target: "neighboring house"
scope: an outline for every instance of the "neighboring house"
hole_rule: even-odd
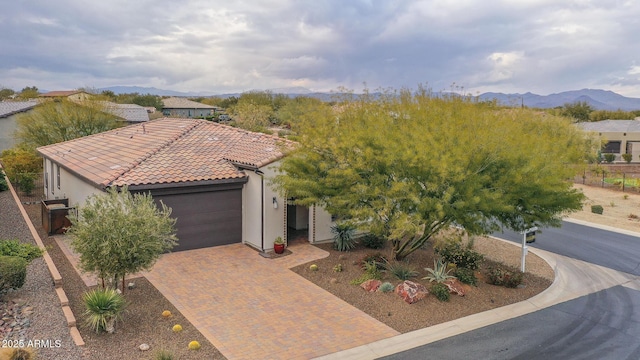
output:
[[[640,121],[636,120],[605,120],[596,122],[583,122],[575,124],[579,127],[584,130],[598,135],[602,140],[606,142],[604,147],[601,153],[609,153],[616,154],[616,161],[622,161],[621,154],[627,153],[632,154],[632,161],[636,161],[640,160]]]
[[[0,102],[0,152],[15,146],[14,133],[17,128],[17,114],[31,110],[37,105],[36,101],[8,101],[4,102]]]
[[[170,98],[162,99],[164,105],[163,108],[163,116],[185,118],[206,118],[215,115],[217,107],[192,101],[184,98],[172,97]]]
[[[45,99],[66,99],[74,101],[81,101],[89,99],[92,95],[84,91],[78,90],[72,90],[70,91],[53,91],[46,93],[40,95],[40,98]]]
[[[280,160],[284,155],[282,148],[294,145],[275,136],[252,132],[203,120],[162,118],[48,146],[37,148],[44,159],[45,193],[47,199],[68,198],[70,205],[82,205],[90,195],[102,193],[107,187],[128,185],[130,192],[150,192],[156,201],[161,201],[172,209],[172,216],[177,218],[178,251],[235,243],[244,243],[262,251],[273,249],[273,242],[278,235],[285,239],[292,230],[304,230],[312,243],[331,239],[331,215],[322,209],[288,205],[268,184],[268,178],[275,176]]]
[[[131,124],[149,121],[149,113],[146,108],[136,104],[119,104],[111,102],[103,101],[106,111]]]

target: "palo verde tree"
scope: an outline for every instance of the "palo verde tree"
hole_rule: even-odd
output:
[[[72,239],[72,247],[80,256],[80,267],[84,271],[96,274],[101,280],[104,289],[106,279],[110,280],[112,286],[117,288],[117,280],[122,278],[122,292],[124,288],[125,275],[151,269],[161,254],[173,248],[177,243],[175,232],[175,220],[170,217],[171,209],[161,203],[157,206],[150,194],[131,194],[126,186],[119,190],[113,187],[108,189],[106,193],[92,196],[87,201],[85,205],[80,207],[78,214],[69,216],[72,224],[68,232]]]
[[[78,103],[67,100],[60,101],[48,101],[39,105],[32,111],[18,116],[17,121],[16,139],[25,147],[34,149],[37,147],[69,140],[113,129],[122,125],[115,116],[107,112],[103,103],[96,101],[85,101]]]
[[[470,234],[485,234],[505,226],[519,231],[533,225],[559,225],[563,212],[579,210],[584,196],[567,181],[576,171],[569,165],[583,162],[589,144],[584,134],[565,119],[525,109],[501,109],[489,103],[478,103],[472,98],[457,96],[435,97],[427,90],[421,89],[416,93],[404,90],[376,97],[365,95],[337,105],[335,111],[317,112],[311,117],[303,117],[304,124],[299,129],[300,146],[282,160],[281,173],[271,180],[277,189],[301,205],[320,205],[333,214],[377,235],[386,237],[392,244],[395,259],[402,259],[422,246],[441,230],[453,225],[461,226]]]

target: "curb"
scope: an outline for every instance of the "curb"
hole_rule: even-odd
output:
[[[76,326],[76,320],[70,307],[68,299],[64,290],[62,287],[62,278],[53,261],[47,251],[38,233],[25,210],[14,188],[8,178],[5,178],[13,197],[38,247],[44,250],[43,257],[52,277],[55,289],[61,304],[62,310],[68,325],[72,339],[76,345],[81,347],[85,345],[84,341]]]

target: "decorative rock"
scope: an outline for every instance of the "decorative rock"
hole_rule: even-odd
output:
[[[130,290],[134,288],[135,288],[135,284],[134,282],[130,282],[129,284],[128,282],[127,288]]]
[[[454,279],[449,279],[443,282],[444,285],[448,288],[450,293],[459,295],[460,296],[464,296],[465,292],[463,284],[457,279],[453,278]]]
[[[428,291],[423,285],[407,280],[405,280],[396,287],[395,291],[403,300],[409,304],[412,304],[424,298],[428,295]]]
[[[365,290],[369,292],[374,292],[379,288],[381,284],[380,280],[373,279],[369,279],[361,284],[360,286]]]
[[[336,278],[331,278],[330,281],[331,284],[336,284],[338,283],[338,279]]]
[[[150,349],[150,346],[148,344],[144,343],[140,345],[139,348],[142,351],[146,351]]]

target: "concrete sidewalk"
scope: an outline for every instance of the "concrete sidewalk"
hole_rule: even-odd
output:
[[[533,312],[595,292],[619,285],[624,285],[634,288],[639,286],[633,281],[639,278],[634,275],[621,272],[597,265],[559,255],[546,251],[530,247],[529,251],[534,253],[548,262],[555,272],[555,280],[547,290],[530,299],[514,304],[502,307],[400,335],[350,349],[315,358],[324,360],[335,359],[373,359],[393,354],[450,337]],[[636,236],[640,234],[581,221],[579,223],[612,231],[616,231]],[[519,246],[513,242],[504,241],[515,246]]]

